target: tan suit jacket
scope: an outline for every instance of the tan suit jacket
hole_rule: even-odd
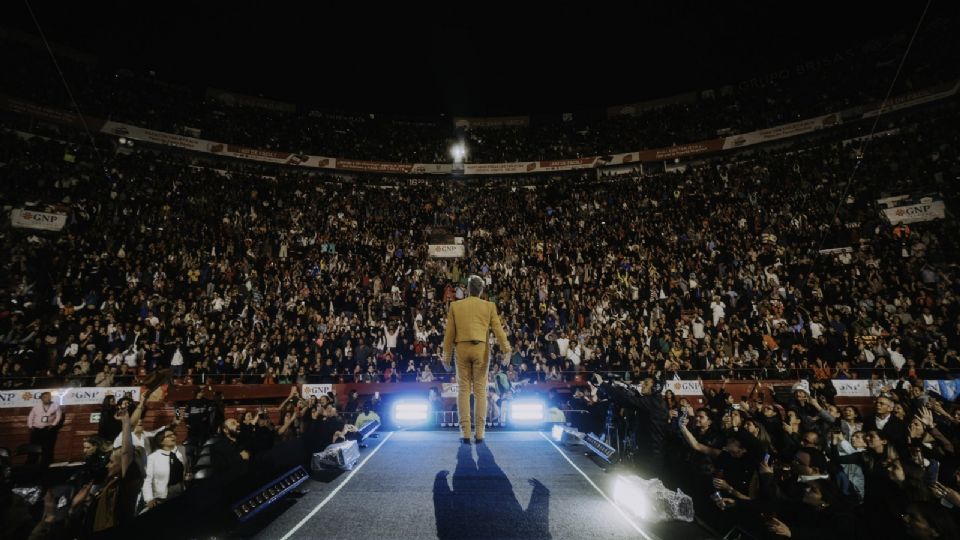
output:
[[[448,366],[456,343],[464,341],[477,341],[486,344],[488,332],[492,329],[502,350],[505,354],[510,352],[511,348],[494,303],[472,296],[458,301],[454,301],[450,305],[444,339],[443,362]]]

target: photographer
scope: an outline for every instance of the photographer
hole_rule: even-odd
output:
[[[662,467],[664,455],[664,438],[668,423],[668,411],[666,403],[659,391],[660,387],[653,377],[646,377],[637,386],[631,386],[621,381],[615,381],[611,383],[602,383],[602,387],[610,397],[612,401],[624,410],[628,431],[634,434],[638,455],[651,470],[656,470]]]

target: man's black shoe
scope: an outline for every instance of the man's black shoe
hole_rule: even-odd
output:
[[[464,444],[470,444],[471,442],[470,438],[466,437],[462,438],[461,439],[461,443]]]
[[[484,439],[482,438],[476,438],[475,441],[476,444],[480,444],[484,442]]]

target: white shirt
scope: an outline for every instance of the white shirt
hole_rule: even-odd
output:
[[[131,437],[134,448],[140,447],[144,449],[146,454],[150,454],[153,450],[152,445],[152,440],[155,435],[163,430],[168,428],[168,426],[163,426],[159,428],[151,431],[143,431],[138,435],[135,430],[131,432]],[[122,445],[122,432],[114,439],[114,448],[120,448]]]
[[[557,337],[556,341],[559,351],[560,357],[566,357],[569,344],[569,339],[565,337]]]
[[[810,321],[809,326],[810,330],[812,339],[816,339],[820,337],[823,333],[823,329],[824,329],[823,325],[818,322]]]
[[[704,332],[705,325],[703,319],[698,317],[693,320],[692,325],[693,338],[700,340],[704,339],[705,335],[705,330]]]
[[[901,369],[905,363],[906,359],[903,354],[896,350],[890,348],[889,353],[891,362],[897,369]]]
[[[167,495],[168,484],[170,479],[170,452],[162,449],[150,454],[147,458],[146,472],[142,488],[143,501],[148,502],[156,498],[165,499]],[[185,473],[187,469],[187,463],[184,452],[182,447],[179,446],[173,451],[183,464]]]

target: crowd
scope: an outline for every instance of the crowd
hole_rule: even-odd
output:
[[[635,114],[608,116],[606,111],[578,111],[565,121],[558,111],[548,119],[534,118],[527,127],[454,128],[450,118],[397,118],[388,116],[298,109],[291,111],[248,106],[229,106],[209,96],[198,96],[191,89],[163,82],[152,74],[106,69],[87,57],[60,53],[60,68],[86,114],[164,131],[255,148],[345,158],[408,163],[450,163],[450,143],[463,140],[468,148],[468,162],[507,162],[599,156],[701,141],[723,134],[742,133],[877,102],[884,98],[895,73],[900,73],[893,96],[957,79],[957,41],[952,11],[934,5],[902,68],[899,62],[914,29],[914,21],[905,21],[903,29],[882,40],[874,40],[765,73],[746,81],[728,81],[730,86],[698,93],[695,97],[645,110],[636,106]],[[59,75],[50,62],[45,49],[9,41],[0,50],[8,75],[0,85],[2,92],[71,110],[73,106],[66,98]]]
[[[226,413],[221,395],[214,395],[212,400],[201,389],[171,423],[145,429],[146,409],[160,399],[165,387],[160,386],[138,403],[129,395],[104,398],[97,433],[83,440],[83,466],[71,468],[69,479],[58,479],[40,469],[32,481],[39,481],[44,499],[42,514],[35,517],[28,506],[11,504],[10,491],[17,479],[10,474],[10,462],[3,462],[1,515],[5,518],[5,537],[40,539],[90,537],[117,537],[134,533],[155,537],[175,529],[182,534],[189,529],[175,521],[208,512],[200,522],[215,527],[228,505],[266,481],[297,465],[310,466],[310,456],[337,442],[359,439],[358,430],[371,421],[380,421],[378,400],[359,401],[354,394],[343,411],[338,411],[333,394],[301,399],[295,386],[275,417],[265,409],[254,411],[236,410],[236,418]],[[62,414],[47,394],[30,415],[32,423],[37,410],[49,408],[51,416]],[[48,465],[53,442],[43,439],[43,466]],[[187,438],[178,437],[177,426],[183,422],[187,428]]]
[[[734,396],[723,389],[709,392],[697,403],[693,397],[654,392],[652,377],[634,389],[619,381],[601,384],[616,404],[624,449],[650,477],[669,477],[693,496],[698,515],[722,532],[740,529],[733,537],[760,538],[842,539],[863,538],[960,538],[960,463],[956,450],[960,440],[960,407],[924,390],[921,380],[909,379],[885,386],[868,414],[853,406],[837,406],[830,388],[797,381],[785,397],[759,381],[748,395]],[[591,406],[606,407],[602,399]],[[762,399],[767,391],[774,401]]]
[[[437,363],[447,302],[464,296],[463,278],[471,272],[482,276],[509,329],[514,355],[497,360],[511,380],[568,380],[580,371],[613,371],[704,378],[946,378],[958,369],[957,237],[953,218],[893,227],[879,218],[873,200],[896,182],[897,192],[943,192],[948,209],[955,200],[949,184],[957,175],[956,107],[951,102],[929,117],[903,119],[899,134],[872,140],[865,160],[857,156],[857,145],[819,142],[817,146],[645,177],[630,175],[590,182],[572,176],[525,187],[391,184],[387,186],[284,171],[269,179],[237,170],[215,170],[176,156],[140,151],[110,156],[106,179],[88,149],[4,132],[1,151],[2,203],[10,208],[41,200],[69,214],[70,224],[60,235],[3,228],[4,275],[0,329],[0,388],[22,388],[61,384],[115,386],[142,382],[159,370],[168,370],[178,382],[275,383],[434,380],[450,377]],[[430,239],[463,236],[469,249],[464,259],[433,259],[425,253]],[[821,255],[818,247],[850,245],[851,253]],[[851,187],[844,182],[856,166],[859,172]]]
[[[634,381],[685,378],[758,380],[800,379],[791,399],[770,408],[720,392],[697,410],[681,399],[653,400],[649,383],[623,409],[642,410],[657,439],[633,440],[639,450],[678,469],[703,471],[701,500],[712,495],[720,519],[782,536],[844,537],[855,522],[870,532],[900,530],[920,538],[957,535],[948,506],[960,504],[954,455],[960,418],[947,403],[923,391],[920,379],[952,379],[960,370],[960,285],[955,190],[960,164],[957,102],[953,100],[883,121],[891,135],[849,144],[827,134],[777,150],[758,150],[668,172],[589,178],[578,173],[525,179],[523,185],[494,179],[421,181],[328,175],[202,159],[143,147],[109,154],[94,151],[74,132],[50,140],[5,129],[20,122],[6,115],[0,137],[0,206],[64,212],[70,221],[60,234],[0,226],[0,389],[157,384],[162,378],[179,384],[439,381],[451,377],[439,365],[447,303],[465,296],[465,276],[480,275],[506,326],[514,354],[505,358],[494,346],[493,380],[505,395],[513,383],[564,380],[612,372]],[[144,427],[140,419],[150,400],[105,402],[98,435],[85,443],[86,474],[74,480],[64,515],[52,489],[43,527],[111,528],[182,493],[205,475],[227,481],[277,444],[302,441],[314,449],[338,440],[375,415],[375,408],[352,400],[356,424],[345,424],[332,403],[289,397],[275,423],[258,412],[227,419],[218,404],[201,395],[184,410],[189,439],[181,442],[167,425]],[[595,140],[570,145],[535,127],[502,137],[480,160],[504,160],[607,150]],[[876,198],[899,193],[941,194],[949,211],[946,219],[894,227],[879,217]],[[392,145],[358,127],[334,149],[347,157],[374,157],[357,144],[378,144],[378,159],[439,161],[430,137],[393,136],[415,142]],[[869,417],[831,403],[829,379],[876,379],[884,389]],[[288,144],[280,127],[275,142],[262,143],[263,130],[241,131],[264,120],[259,112],[243,109],[251,121],[219,122],[225,139],[260,146]],[[30,417],[31,440],[48,449],[58,417],[44,400]],[[463,237],[467,255],[461,259],[430,258],[426,245]],[[685,126],[664,110],[637,117],[655,127]],[[611,141],[652,141],[625,117],[631,139],[603,133]],[[595,393],[576,395],[571,406],[590,410],[598,402]],[[182,118],[158,106],[158,119]],[[337,141],[319,128],[316,140]],[[770,120],[763,114],[742,122]]]

